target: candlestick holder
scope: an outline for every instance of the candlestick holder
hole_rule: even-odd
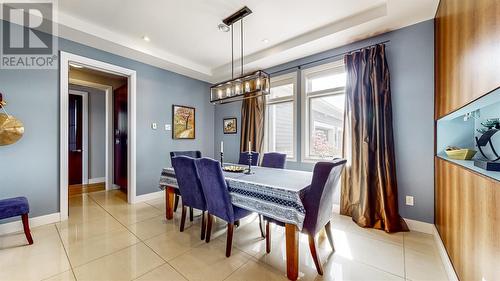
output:
[[[220,160],[221,168],[225,167],[224,166],[224,159],[223,154],[225,153],[221,152],[220,155]]]
[[[248,170],[244,173],[247,174],[253,174],[252,169],[251,171],[252,158],[252,154],[250,150],[248,153]]]

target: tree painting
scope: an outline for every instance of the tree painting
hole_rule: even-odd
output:
[[[173,138],[176,139],[195,139],[195,109],[190,107],[175,105],[173,105]]]

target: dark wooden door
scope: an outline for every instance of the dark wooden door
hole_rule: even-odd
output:
[[[73,95],[69,94],[69,107],[68,111],[69,123],[69,130],[68,137],[69,135],[68,168],[68,181],[69,185],[78,184],[82,184],[83,152],[83,97],[78,95]]]
[[[123,191],[127,192],[127,169],[128,157],[127,153],[128,141],[128,88],[126,84],[114,91],[114,183],[120,187]]]

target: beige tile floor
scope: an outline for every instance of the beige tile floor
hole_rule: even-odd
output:
[[[225,240],[224,223],[217,221],[211,242],[207,244],[200,240],[200,218],[198,214],[193,223],[188,223],[184,233],[178,232],[179,214],[171,221],[164,220],[164,200],[160,199],[134,205],[128,205],[124,194],[119,191],[103,192],[79,195],[70,199],[70,215],[68,221],[31,229],[36,244],[28,246],[22,233],[17,233],[0,236],[0,280],[185,280],[232,280],[286,280],[284,232],[281,227],[272,227],[272,254],[265,254],[265,241],[260,238],[257,218],[253,216],[245,219],[235,233],[232,256],[225,258]],[[319,237],[320,256],[324,264],[325,275],[318,276],[308,250],[307,237],[300,237],[300,280],[447,280],[443,266],[431,235],[415,232],[392,234],[359,228],[348,217],[335,215],[333,219],[333,233],[337,252],[332,253],[323,233]]]

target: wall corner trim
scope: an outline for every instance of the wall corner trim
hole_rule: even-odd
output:
[[[434,233],[434,225],[430,223],[414,220],[406,218],[404,218],[405,222],[407,223],[408,227],[411,231],[415,231],[433,235]]]
[[[164,191],[156,191],[158,192],[154,192],[136,196],[136,198],[134,202],[134,204],[151,200],[162,198],[164,198]]]
[[[53,214],[44,215],[36,217],[29,218],[30,229],[31,228],[35,228],[33,227],[41,226],[58,222],[61,220],[60,213],[51,213]],[[20,231],[23,231],[23,227],[20,217],[19,220],[3,224],[0,224],[0,235],[12,233]]]
[[[446,250],[439,233],[434,224],[433,226],[433,233],[436,245],[437,245],[439,253],[445,269],[449,281],[459,281],[453,266]]]

